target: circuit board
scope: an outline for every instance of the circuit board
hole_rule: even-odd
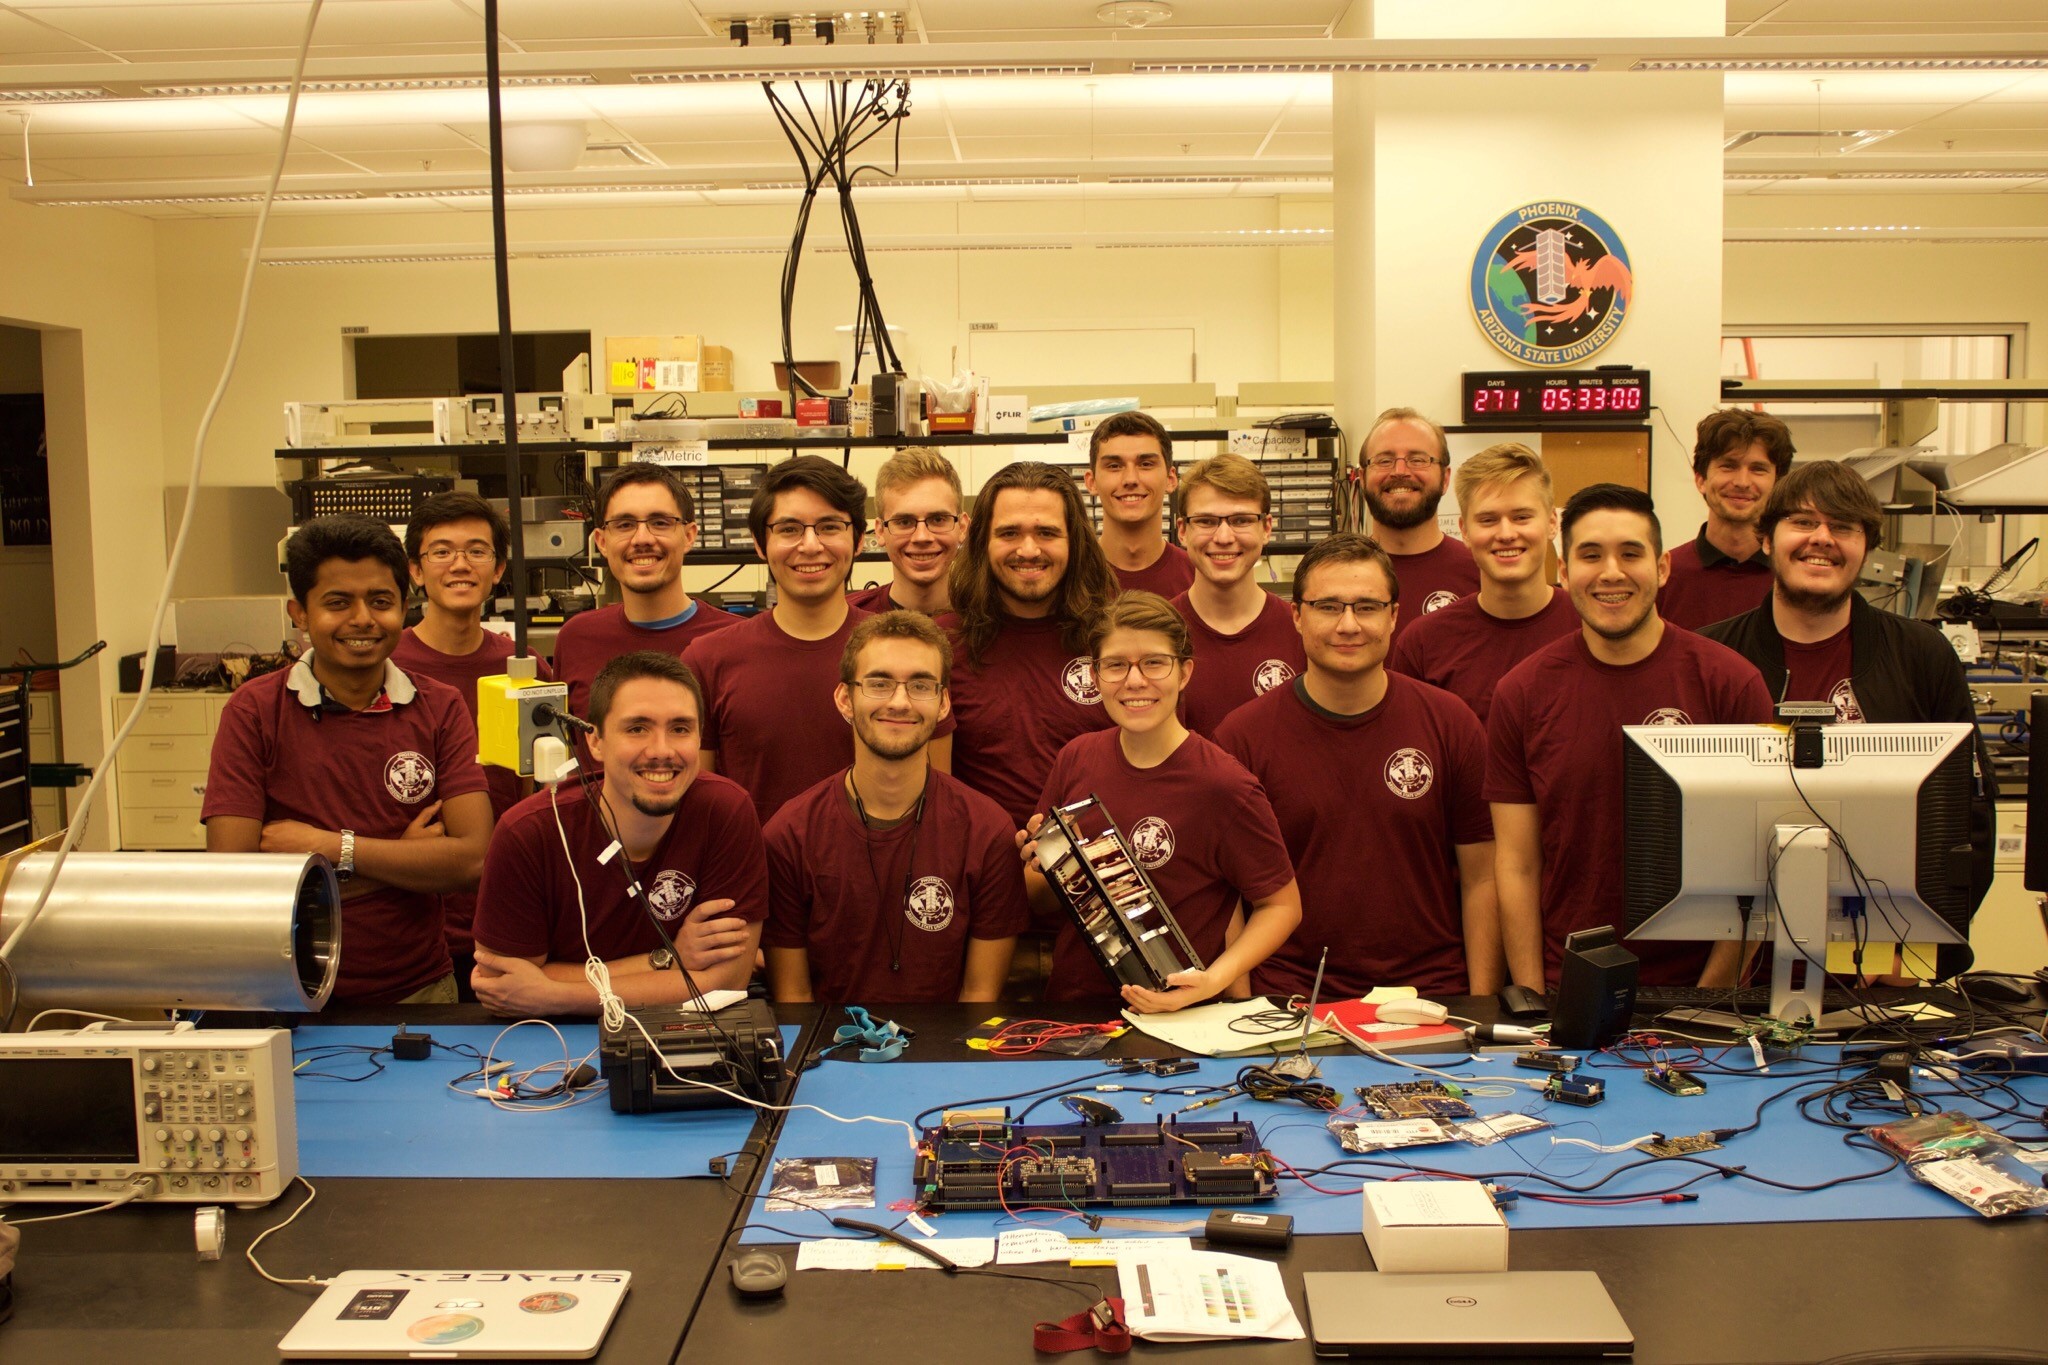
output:
[[[960,1119],[922,1130],[913,1172],[918,1207],[934,1211],[988,1209],[1028,1205],[1078,1208],[1250,1203],[1275,1197],[1274,1160],[1260,1144],[1252,1123],[1232,1120],[1178,1123],[1163,1117],[1152,1124],[1032,1125]]]
[[[1380,1119],[1389,1120],[1420,1118],[1447,1120],[1471,1119],[1477,1116],[1471,1105],[1443,1083],[1435,1081],[1419,1081],[1360,1087],[1355,1092],[1363,1103]]]
[[[1661,1158],[1690,1155],[1721,1149],[1722,1145],[1709,1134],[1702,1134],[1673,1137],[1660,1134],[1653,1140],[1640,1144],[1640,1149],[1649,1156]]]

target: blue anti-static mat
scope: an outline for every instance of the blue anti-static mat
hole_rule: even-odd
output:
[[[623,1115],[612,1112],[602,1084],[589,1092],[594,1098],[572,1107],[544,1112],[507,1112],[476,1096],[454,1093],[446,1084],[478,1063],[436,1047],[430,1060],[410,1062],[383,1057],[384,1072],[357,1083],[302,1075],[295,1085],[300,1168],[309,1177],[644,1178],[706,1176],[710,1157],[741,1150],[753,1127],[757,1111],[743,1107],[682,1113]],[[530,1024],[505,1035],[493,1055],[522,1069],[560,1059],[560,1048],[550,1031]],[[392,1028],[307,1026],[294,1033],[295,1054],[334,1044],[389,1046]],[[501,1029],[492,1025],[436,1026],[429,1030],[436,1041],[488,1050]],[[595,1024],[562,1026],[573,1061],[596,1046]],[[307,1065],[306,1069],[354,1076],[369,1069],[354,1054]],[[798,1029],[782,1027],[785,1053],[794,1045]]]
[[[1481,1115],[1517,1110],[1543,1117],[1555,1126],[1481,1147],[1448,1144],[1374,1155],[1384,1159],[1470,1174],[1532,1170],[1582,1185],[1643,1154],[1603,1155],[1578,1146],[1551,1146],[1553,1134],[1611,1145],[1659,1131],[1675,1136],[1748,1123],[1760,1101],[1800,1079],[1798,1062],[1785,1062],[1767,1076],[1708,1076],[1709,1093],[1688,1099],[1671,1096],[1649,1085],[1634,1068],[1604,1064],[1583,1071],[1607,1081],[1607,1101],[1589,1110],[1549,1101],[1522,1087],[1514,1098],[1472,1100]],[[1913,1180],[1902,1167],[1882,1176],[1817,1192],[1793,1193],[1716,1175],[1690,1188],[1699,1201],[1582,1207],[1522,1199],[1506,1214],[1510,1226],[1535,1228],[1978,1216],[1952,1198]],[[830,1062],[804,1075],[797,1099],[848,1116],[875,1112],[906,1119],[925,1108],[1076,1078],[1147,1085],[1226,1084],[1242,1063],[1206,1058],[1198,1071],[1169,1079],[1108,1074],[1102,1066],[1072,1059],[1003,1064],[898,1062],[884,1065]],[[1705,1156],[1789,1184],[1810,1184],[1882,1167],[1882,1156],[1842,1143],[1843,1132],[1801,1119],[1796,1105],[1803,1089],[1767,1108],[1762,1127]],[[877,1210],[845,1216],[895,1224],[888,1207],[910,1196],[912,1157],[902,1128],[871,1123],[844,1125],[802,1110],[789,1116],[774,1157],[877,1157]],[[1313,1110],[1236,1098],[1185,1116],[1190,1121],[1240,1116],[1255,1121],[1267,1147],[1294,1168],[1323,1165],[1346,1156]],[[1292,1215],[1299,1233],[1358,1232],[1360,1178],[1333,1174],[1314,1183],[1350,1197],[1325,1197],[1283,1178],[1278,1199],[1261,1207]],[[1418,1073],[1364,1057],[1318,1055],[1325,1078],[1355,1107],[1354,1086],[1426,1079]],[[1668,1160],[1616,1178],[1600,1189],[1604,1194],[1664,1190],[1702,1172],[1699,1166]],[[1018,1224],[994,1212],[955,1212],[931,1219],[942,1236],[983,1236]],[[1145,1106],[1140,1095],[1111,1093],[1092,1096],[1116,1106],[1127,1121],[1146,1121],[1192,1100],[1166,1095]],[[816,1211],[768,1213],[757,1203],[751,1218],[795,1233],[839,1235]],[[1497,1053],[1457,1073],[1542,1076],[1511,1067],[1509,1053]],[[1174,1207],[1127,1209],[1132,1216],[1180,1221],[1202,1216],[1198,1209]],[[2032,1105],[2048,1101],[2048,1076],[2013,1083]],[[1033,1112],[1030,1122],[1059,1123],[1070,1116],[1055,1100]],[[1080,1221],[1028,1214],[1076,1235],[1089,1235]],[[1839,1050],[1814,1047],[1806,1055],[1833,1062]],[[1353,1167],[1373,1178],[1391,1178],[1398,1170]],[[746,1242],[788,1240],[749,1229]],[[1526,1191],[1550,1188],[1525,1179],[1507,1182]],[[1721,1062],[1739,1066],[1745,1054],[1731,1051]],[[1144,1235],[1127,1229],[1105,1229],[1102,1235]]]

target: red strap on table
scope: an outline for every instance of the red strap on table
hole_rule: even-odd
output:
[[[1123,1317],[1124,1300],[1111,1296],[1089,1310],[1057,1322],[1041,1322],[1034,1326],[1034,1348],[1040,1352],[1061,1353],[1092,1348],[1108,1355],[1122,1355],[1130,1350],[1132,1342],[1131,1332]]]

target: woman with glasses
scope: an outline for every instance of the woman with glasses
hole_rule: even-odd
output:
[[[1144,1012],[1176,1010],[1214,997],[1239,982],[1288,939],[1301,917],[1300,899],[1286,847],[1264,790],[1242,765],[1179,721],[1176,707],[1193,670],[1187,627],[1165,598],[1136,590],[1120,595],[1098,618],[1092,632],[1092,663],[1103,706],[1117,728],[1084,735],[1067,744],[1056,760],[1038,803],[1041,812],[1095,796],[1123,832],[1205,967],[1177,974],[1166,992],[1124,986],[1123,1002]],[[1064,914],[1045,993],[1047,1001],[1104,997],[1114,987]],[[1018,835],[1034,902],[1052,907],[1056,894],[1037,869],[1034,839],[1045,818],[1040,813]]]

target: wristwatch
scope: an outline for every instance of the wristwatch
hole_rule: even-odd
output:
[[[337,880],[343,882],[351,880],[355,873],[355,833],[351,830],[342,830],[340,834],[340,854],[335,870]]]
[[[655,971],[665,971],[675,964],[675,955],[668,947],[662,947],[650,952],[647,956],[649,967]]]

